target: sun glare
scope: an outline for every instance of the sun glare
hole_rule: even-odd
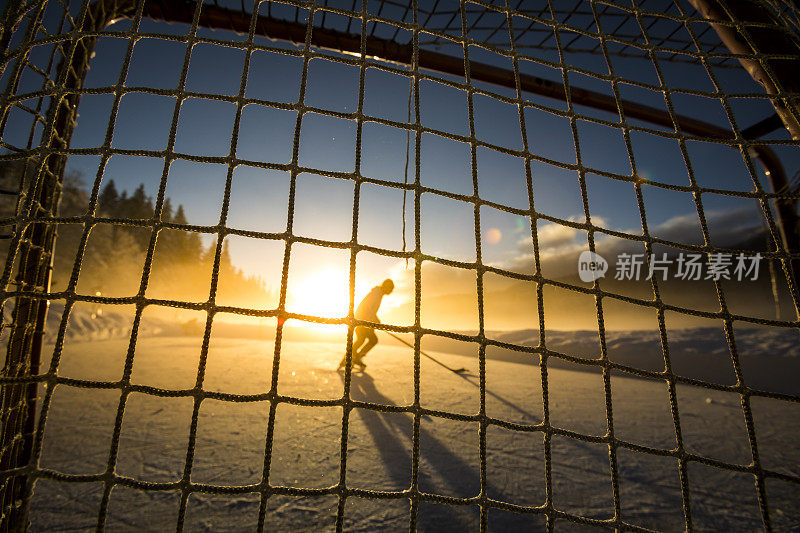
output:
[[[348,312],[349,298],[349,277],[347,272],[330,269],[314,272],[297,283],[290,291],[291,311],[326,318],[336,318],[346,316]]]

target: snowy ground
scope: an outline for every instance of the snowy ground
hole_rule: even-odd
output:
[[[207,399],[201,403],[191,481],[232,487],[258,483],[262,476],[269,405],[265,402],[233,403]],[[40,467],[71,474],[91,474],[105,471],[120,394],[118,389],[89,390],[60,385],[55,390],[46,428]],[[127,401],[119,445],[116,473],[145,481],[177,481],[184,471],[192,407],[190,398],[161,398],[133,392]],[[273,485],[320,488],[335,485],[339,480],[342,410],[338,407],[305,407],[282,404],[277,407],[269,482]],[[349,416],[346,473],[347,486],[378,490],[404,490],[411,484],[412,415],[356,409]],[[476,496],[480,490],[478,426],[474,423],[425,417],[421,420],[419,490],[429,493],[461,497]],[[664,531],[685,529],[676,460],[620,449],[618,455],[622,518],[630,523]],[[752,460],[738,395],[679,386],[678,401],[686,450],[715,459],[747,466]],[[552,488],[555,508],[586,517],[607,518],[614,516],[608,447],[556,436],[552,440]],[[490,425],[486,436],[488,496],[520,505],[541,505],[545,502],[543,442],[541,432],[516,432]],[[693,524],[698,531],[752,531],[761,529],[752,476],[690,463],[689,470]],[[614,376],[612,386],[615,435],[621,439],[667,450],[676,446],[665,383]],[[343,351],[343,342],[308,342],[288,329],[281,353],[278,393],[308,399],[333,399],[343,395],[343,375],[334,369]],[[267,391],[271,379],[273,341],[212,337],[203,384],[204,390],[248,394]],[[602,376],[563,366],[549,370],[550,423],[558,427],[595,436],[607,433]],[[538,366],[493,358],[486,361],[487,415],[522,424],[538,424],[542,418],[541,380]],[[421,369],[421,405],[427,408],[463,414],[477,414],[480,400],[476,350],[465,344],[458,350],[451,345],[444,352],[422,347],[451,366],[466,367],[471,373],[458,377],[423,358]],[[131,382],[169,389],[194,387],[201,346],[201,336],[140,338],[135,353]],[[32,504],[32,531],[94,529],[102,491],[101,483],[68,483],[39,479]],[[411,349],[385,341],[367,359],[367,373],[353,375],[351,398],[387,406],[408,406],[414,399]],[[800,404],[753,397],[752,404],[763,467],[800,476]],[[144,492],[117,486],[112,492],[107,523],[108,530],[174,530],[180,501],[177,491]],[[254,494],[225,495],[191,494],[185,519],[188,531],[253,531],[258,520],[259,496]],[[121,377],[128,343],[124,338],[86,342],[71,337],[66,343],[58,374],[73,378],[114,381]],[[336,524],[336,496],[273,497],[269,500],[266,526],[271,531],[331,531]],[[409,504],[405,499],[372,500],[353,498],[346,503],[346,531],[408,530]],[[422,504],[418,516],[419,531],[477,531],[479,507]],[[800,489],[795,485],[771,479],[766,484],[773,525],[778,532],[800,529]],[[493,511],[488,516],[493,531],[539,530],[544,517]],[[576,531],[575,523],[558,523],[556,531]]]

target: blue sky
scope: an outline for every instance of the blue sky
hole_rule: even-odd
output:
[[[279,233],[286,229],[289,172],[240,165],[234,170],[228,226],[240,229]],[[306,173],[298,175],[294,234],[343,242],[350,239],[354,182]],[[434,194],[422,196],[422,252],[465,261],[476,260],[472,205]],[[169,167],[167,193],[174,205],[183,204],[190,224],[213,225],[219,222],[227,165],[177,160]],[[235,107],[232,103],[191,97],[182,103],[174,151],[189,155],[226,156],[230,150]],[[235,149],[239,158],[261,162],[290,163],[297,112],[251,103],[244,108]],[[328,171],[354,172],[357,122],[309,112],[303,116],[299,147],[299,165]],[[124,149],[163,150],[166,146],[175,98],[136,92],[122,97],[111,146]],[[420,138],[420,180],[423,185],[462,195],[473,194],[470,145],[426,132]],[[238,94],[245,55],[241,50],[202,42],[192,48],[186,90],[214,95]],[[402,191],[365,183],[360,196],[359,242],[399,250],[402,242]],[[524,159],[480,146],[476,150],[478,188],[481,198],[516,208],[528,208]],[[586,183],[592,221],[601,227],[641,234],[641,223],[633,184],[587,172]],[[257,51],[252,54],[245,96],[280,103],[297,102],[303,60],[271,51]],[[153,38],[138,39],[124,85],[163,89],[176,88],[187,45]],[[484,262],[517,267],[530,247],[530,219],[485,206],[480,209]],[[577,171],[534,160],[532,166],[535,208],[543,214],[568,220],[583,220],[584,211]],[[359,68],[321,59],[310,60],[305,104],[333,111],[354,112],[357,107]],[[740,153],[724,145],[689,141],[687,148],[699,186],[748,192],[754,186]],[[403,182],[407,137],[403,130],[368,121],[363,126],[360,169],[364,176]],[[649,229],[691,242],[697,240],[697,216],[691,194],[643,186]],[[666,184],[689,185],[687,171],[676,141],[634,131],[630,136],[639,175]],[[469,135],[466,92],[428,80],[420,81],[421,125],[457,135]],[[526,108],[524,115],[531,153],[570,165],[577,162],[570,120],[540,109]],[[578,119],[581,161],[587,167],[628,176],[632,173],[621,131]],[[480,140],[516,151],[522,148],[517,107],[483,95],[474,96],[475,135]],[[410,79],[370,67],[365,76],[364,114],[405,123]],[[143,182],[147,193],[155,198],[164,164],[161,158],[113,155],[102,178],[130,191]],[[84,95],[71,148],[96,148],[103,144],[114,95]],[[99,41],[86,85],[87,89],[115,85],[129,40],[103,36]],[[716,219],[733,212],[752,227],[760,224],[756,201],[705,193],[703,200],[713,237],[731,239],[729,223],[715,228]],[[271,279],[283,258],[280,246],[265,256],[266,244],[253,239],[230,239],[234,263],[248,272]],[[729,127],[720,101],[677,93],[672,96],[677,112]],[[754,99],[730,99],[740,129],[772,113],[768,105]],[[675,88],[714,90],[708,77],[702,70],[683,77],[671,63],[661,62],[668,80]],[[100,156],[78,155],[69,158],[69,168],[82,172],[87,183],[94,181]],[[665,108],[663,95],[622,83],[622,96]],[[739,71],[718,70],[727,90],[753,91],[754,83]],[[655,83],[655,73],[615,57],[616,73]],[[609,83],[570,71],[570,84],[612,94]],[[188,26],[143,20],[140,31],[185,34]],[[560,71],[529,61],[521,61],[521,70],[560,82]],[[17,144],[24,138],[29,124],[9,120],[4,140]],[[409,248],[414,248],[413,195],[409,193],[406,217]],[[570,58],[582,67],[606,73],[602,58]],[[791,176],[800,163],[798,154],[783,150],[779,154]],[[500,63],[504,60],[472,45],[470,59]],[[243,41],[244,35],[200,29],[200,36]],[[527,94],[534,103],[565,110],[565,103]],[[619,120],[614,115],[578,107],[577,112],[608,120]],[[539,221],[543,234],[565,238],[549,222]],[[477,87],[514,97],[513,91],[477,83]],[[415,142],[412,134],[409,179],[414,180]],[[258,43],[288,49],[291,45],[258,38]],[[37,89],[25,77],[18,92]],[[124,20],[108,29],[127,29],[131,23]],[[376,266],[369,276],[378,280],[384,276]],[[543,237],[543,252],[551,244]],[[771,138],[787,138],[780,131]]]

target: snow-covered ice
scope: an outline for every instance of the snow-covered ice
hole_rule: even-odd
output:
[[[262,482],[270,407],[269,401],[230,402],[206,397],[200,404],[194,453],[189,466],[191,482],[228,487],[251,486]],[[133,391],[126,402],[115,469],[117,475],[148,482],[178,482],[185,471],[193,406],[192,397],[160,397]],[[47,419],[39,468],[67,474],[99,474],[106,470],[120,395],[119,388],[87,389],[57,385]],[[268,477],[269,485],[320,489],[340,483],[343,407],[277,404]],[[344,479],[349,488],[400,492],[412,486],[413,414],[402,412],[383,412],[357,407],[349,412]],[[419,491],[430,494],[466,498],[480,494],[479,423],[422,415],[419,428]],[[676,532],[685,528],[677,459],[619,448],[617,452],[621,516],[626,522],[652,529]],[[751,465],[752,457],[739,395],[679,384],[676,392],[685,451],[739,466]],[[608,445],[552,435],[552,503],[557,510],[588,518],[608,519],[615,515]],[[489,498],[524,506],[543,506],[546,496],[543,433],[489,425],[486,434],[486,490]],[[688,470],[693,525],[697,530],[750,531],[762,528],[753,475],[689,462]],[[666,382],[614,375],[611,380],[614,434],[618,439],[666,451],[677,447]],[[344,350],[344,334],[324,337],[325,342],[310,342],[294,328],[287,328],[280,352],[277,394],[311,400],[333,400],[344,394],[344,375],[334,369]],[[422,357],[420,370],[420,406],[426,409],[473,416],[481,410],[477,345],[423,338],[423,350],[452,366],[468,368],[467,375],[455,375]],[[528,355],[489,350],[486,362],[486,415],[495,419],[530,426],[542,423],[542,381],[539,367]],[[552,426],[599,438],[608,432],[602,375],[551,357],[548,367],[549,416]],[[212,336],[202,382],[204,391],[256,395],[266,393],[272,380],[274,340]],[[202,344],[201,334],[177,336],[144,336],[136,342],[130,383],[176,391],[195,387]],[[42,478],[36,482],[31,515],[33,531],[93,529],[104,489],[102,482],[62,482]],[[367,372],[352,375],[350,398],[386,407],[409,406],[414,402],[413,350],[385,339],[366,359]],[[751,401],[763,469],[800,476],[800,403],[755,397]],[[111,494],[106,525],[109,530],[174,530],[179,513],[179,490],[143,491],[116,485]],[[248,531],[256,528],[261,501],[259,493],[193,494],[187,500],[185,531]],[[61,377],[114,382],[122,377],[129,343],[124,337],[88,342],[69,336],[57,371]],[[266,529],[273,531],[327,531],[335,529],[338,496],[309,494],[302,496],[273,495],[267,500]],[[346,531],[408,530],[410,504],[406,498],[376,500],[350,497],[345,506]],[[744,331],[736,338],[743,360],[763,361],[797,363],[797,343],[780,337],[788,332]],[[479,528],[480,507],[422,502],[417,521],[419,531],[465,531]],[[645,332],[609,332],[609,356],[634,366],[649,361],[663,369],[659,335]],[[765,484],[774,529],[787,532],[800,527],[800,492],[797,485],[771,478]],[[724,360],[710,331],[675,331],[673,354],[692,353],[703,361]],[[492,509],[487,517],[490,531],[539,530],[545,523],[543,514],[518,514]],[[564,332],[548,336],[550,349],[596,358],[596,333]],[[503,333],[503,340],[537,344],[538,332]],[[776,390],[794,394],[790,379],[777,380]],[[713,365],[701,379],[726,379]],[[770,388],[769,369],[759,373],[759,387]],[[576,523],[558,521],[557,531],[578,530]]]

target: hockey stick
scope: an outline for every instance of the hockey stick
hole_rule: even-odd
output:
[[[453,368],[443,363],[421,350],[420,349],[420,354],[428,358],[433,361],[437,364],[456,374],[461,374],[469,371],[465,368]],[[406,345],[414,350],[414,346],[396,335],[388,331],[383,331],[395,339]]]

